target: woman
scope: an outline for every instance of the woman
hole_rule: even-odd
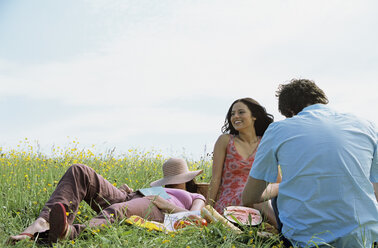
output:
[[[217,211],[222,214],[225,207],[242,205],[241,198],[242,192],[249,175],[249,172],[252,166],[257,148],[262,137],[269,124],[273,122],[273,116],[267,113],[264,107],[252,98],[242,98],[233,102],[228,111],[222,131],[223,134],[218,138],[214,147],[212,175],[207,198],[209,204],[212,204]],[[253,206],[260,211],[267,217],[269,222],[276,225],[274,213],[270,203],[263,203]]]
[[[186,184],[191,185],[194,178],[203,171],[189,171],[185,160],[177,158],[170,158],[162,166],[164,178],[151,183],[151,186],[161,186],[166,185],[165,191],[171,197],[166,200],[159,196],[144,196],[138,191],[135,192],[125,184],[118,189],[88,166],[79,164],[72,165],[63,176],[35,222],[28,227],[19,235],[11,236],[10,240],[14,242],[20,240],[28,238],[33,238],[35,234],[48,231],[48,239],[50,243],[55,242],[60,239],[75,239],[87,226],[92,227],[107,225],[117,220],[130,217],[132,215],[137,215],[147,219],[159,222],[164,222],[164,213],[170,213],[199,210],[205,206],[205,199],[202,195],[186,191]],[[74,218],[78,210],[79,204],[83,200],[88,203],[91,207],[98,215],[89,221],[88,225],[78,224],[73,224]]]

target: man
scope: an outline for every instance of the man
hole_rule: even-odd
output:
[[[372,123],[359,119],[352,115],[338,113],[326,106],[328,99],[322,90],[311,80],[301,79],[280,86],[276,96],[279,98],[279,111],[288,118],[270,125],[264,135],[257,152],[256,157],[243,193],[243,205],[250,206],[277,194],[278,221],[282,222],[282,235],[295,246],[306,246],[321,245],[327,243],[337,247],[371,247],[374,241],[378,241],[378,166],[377,133]],[[278,174],[278,164],[282,171],[282,182],[278,185],[270,183],[267,189],[267,182],[275,182]]]

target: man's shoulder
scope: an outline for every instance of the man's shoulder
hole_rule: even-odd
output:
[[[339,118],[343,118],[345,121],[345,123],[349,123],[351,125],[357,127],[361,129],[365,129],[375,133],[377,132],[375,124],[371,121],[365,118],[359,116],[352,113],[347,113],[347,112],[345,113],[339,113]]]
[[[277,131],[278,130],[283,129],[288,127],[292,127],[293,124],[299,123],[297,118],[294,118],[297,116],[293,116],[295,117],[288,118],[278,121],[274,122],[269,125],[269,129]]]

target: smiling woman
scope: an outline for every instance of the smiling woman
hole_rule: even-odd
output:
[[[242,205],[241,198],[243,189],[248,178],[249,172],[252,166],[257,148],[263,135],[269,124],[273,122],[273,116],[267,113],[264,107],[252,98],[242,98],[233,102],[229,109],[222,129],[223,133],[218,139],[215,145],[214,150],[213,164],[211,181],[207,198],[210,204],[214,204],[214,208],[220,213],[223,213],[225,207]],[[254,207],[260,210],[268,219],[271,224],[276,225],[273,209],[268,201],[267,203],[256,204]]]

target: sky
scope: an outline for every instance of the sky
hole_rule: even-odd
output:
[[[275,92],[279,84],[287,83],[294,78],[307,78],[313,80],[324,90],[330,101],[329,106],[340,111],[349,112],[378,124],[377,108],[378,104],[378,31],[377,1],[359,0],[273,0],[269,1],[245,0],[63,0],[0,0],[0,146],[3,150],[14,149],[25,139],[39,144],[41,151],[48,153],[54,146],[68,147],[74,139],[84,148],[95,146],[98,151],[115,148],[119,154],[135,149],[148,151],[157,150],[167,156],[183,156],[196,160],[213,150],[213,145],[220,134],[227,110],[234,100],[243,97],[252,97],[262,104],[278,121],[285,118],[278,113]]]

